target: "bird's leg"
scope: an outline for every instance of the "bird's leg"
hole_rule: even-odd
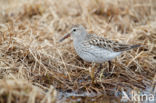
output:
[[[106,77],[110,76],[111,72],[110,74],[111,68],[111,61],[108,61],[108,72],[104,72],[104,76]]]
[[[108,61],[108,67],[109,65],[108,70],[110,73],[111,69],[111,61]]]
[[[95,73],[95,64],[93,67],[89,68],[90,78],[91,76],[92,82],[93,84],[94,82],[95,76],[94,71]]]
[[[97,75],[101,70],[102,68],[102,65],[101,63],[96,73],[95,74],[95,79]]]

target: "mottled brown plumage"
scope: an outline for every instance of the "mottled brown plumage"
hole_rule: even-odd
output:
[[[88,40],[86,41],[91,45],[98,46],[98,47],[106,49],[111,51],[118,52],[129,50],[133,48],[139,47],[141,45],[132,45],[122,44],[116,41],[109,40],[105,38],[101,37],[99,37],[93,36],[95,37]]]

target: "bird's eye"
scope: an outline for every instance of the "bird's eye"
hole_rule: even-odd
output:
[[[76,30],[77,29],[73,29],[74,33]]]

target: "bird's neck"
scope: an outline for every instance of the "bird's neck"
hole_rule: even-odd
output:
[[[73,39],[74,44],[78,44],[82,42],[86,39],[86,35],[82,35]]]

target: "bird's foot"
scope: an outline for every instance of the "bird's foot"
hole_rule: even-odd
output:
[[[104,77],[109,77],[113,74],[110,72],[105,72],[103,73]]]
[[[94,71],[95,73],[95,68],[89,68],[89,72],[92,82],[93,84],[94,82],[95,78],[95,74]]]

